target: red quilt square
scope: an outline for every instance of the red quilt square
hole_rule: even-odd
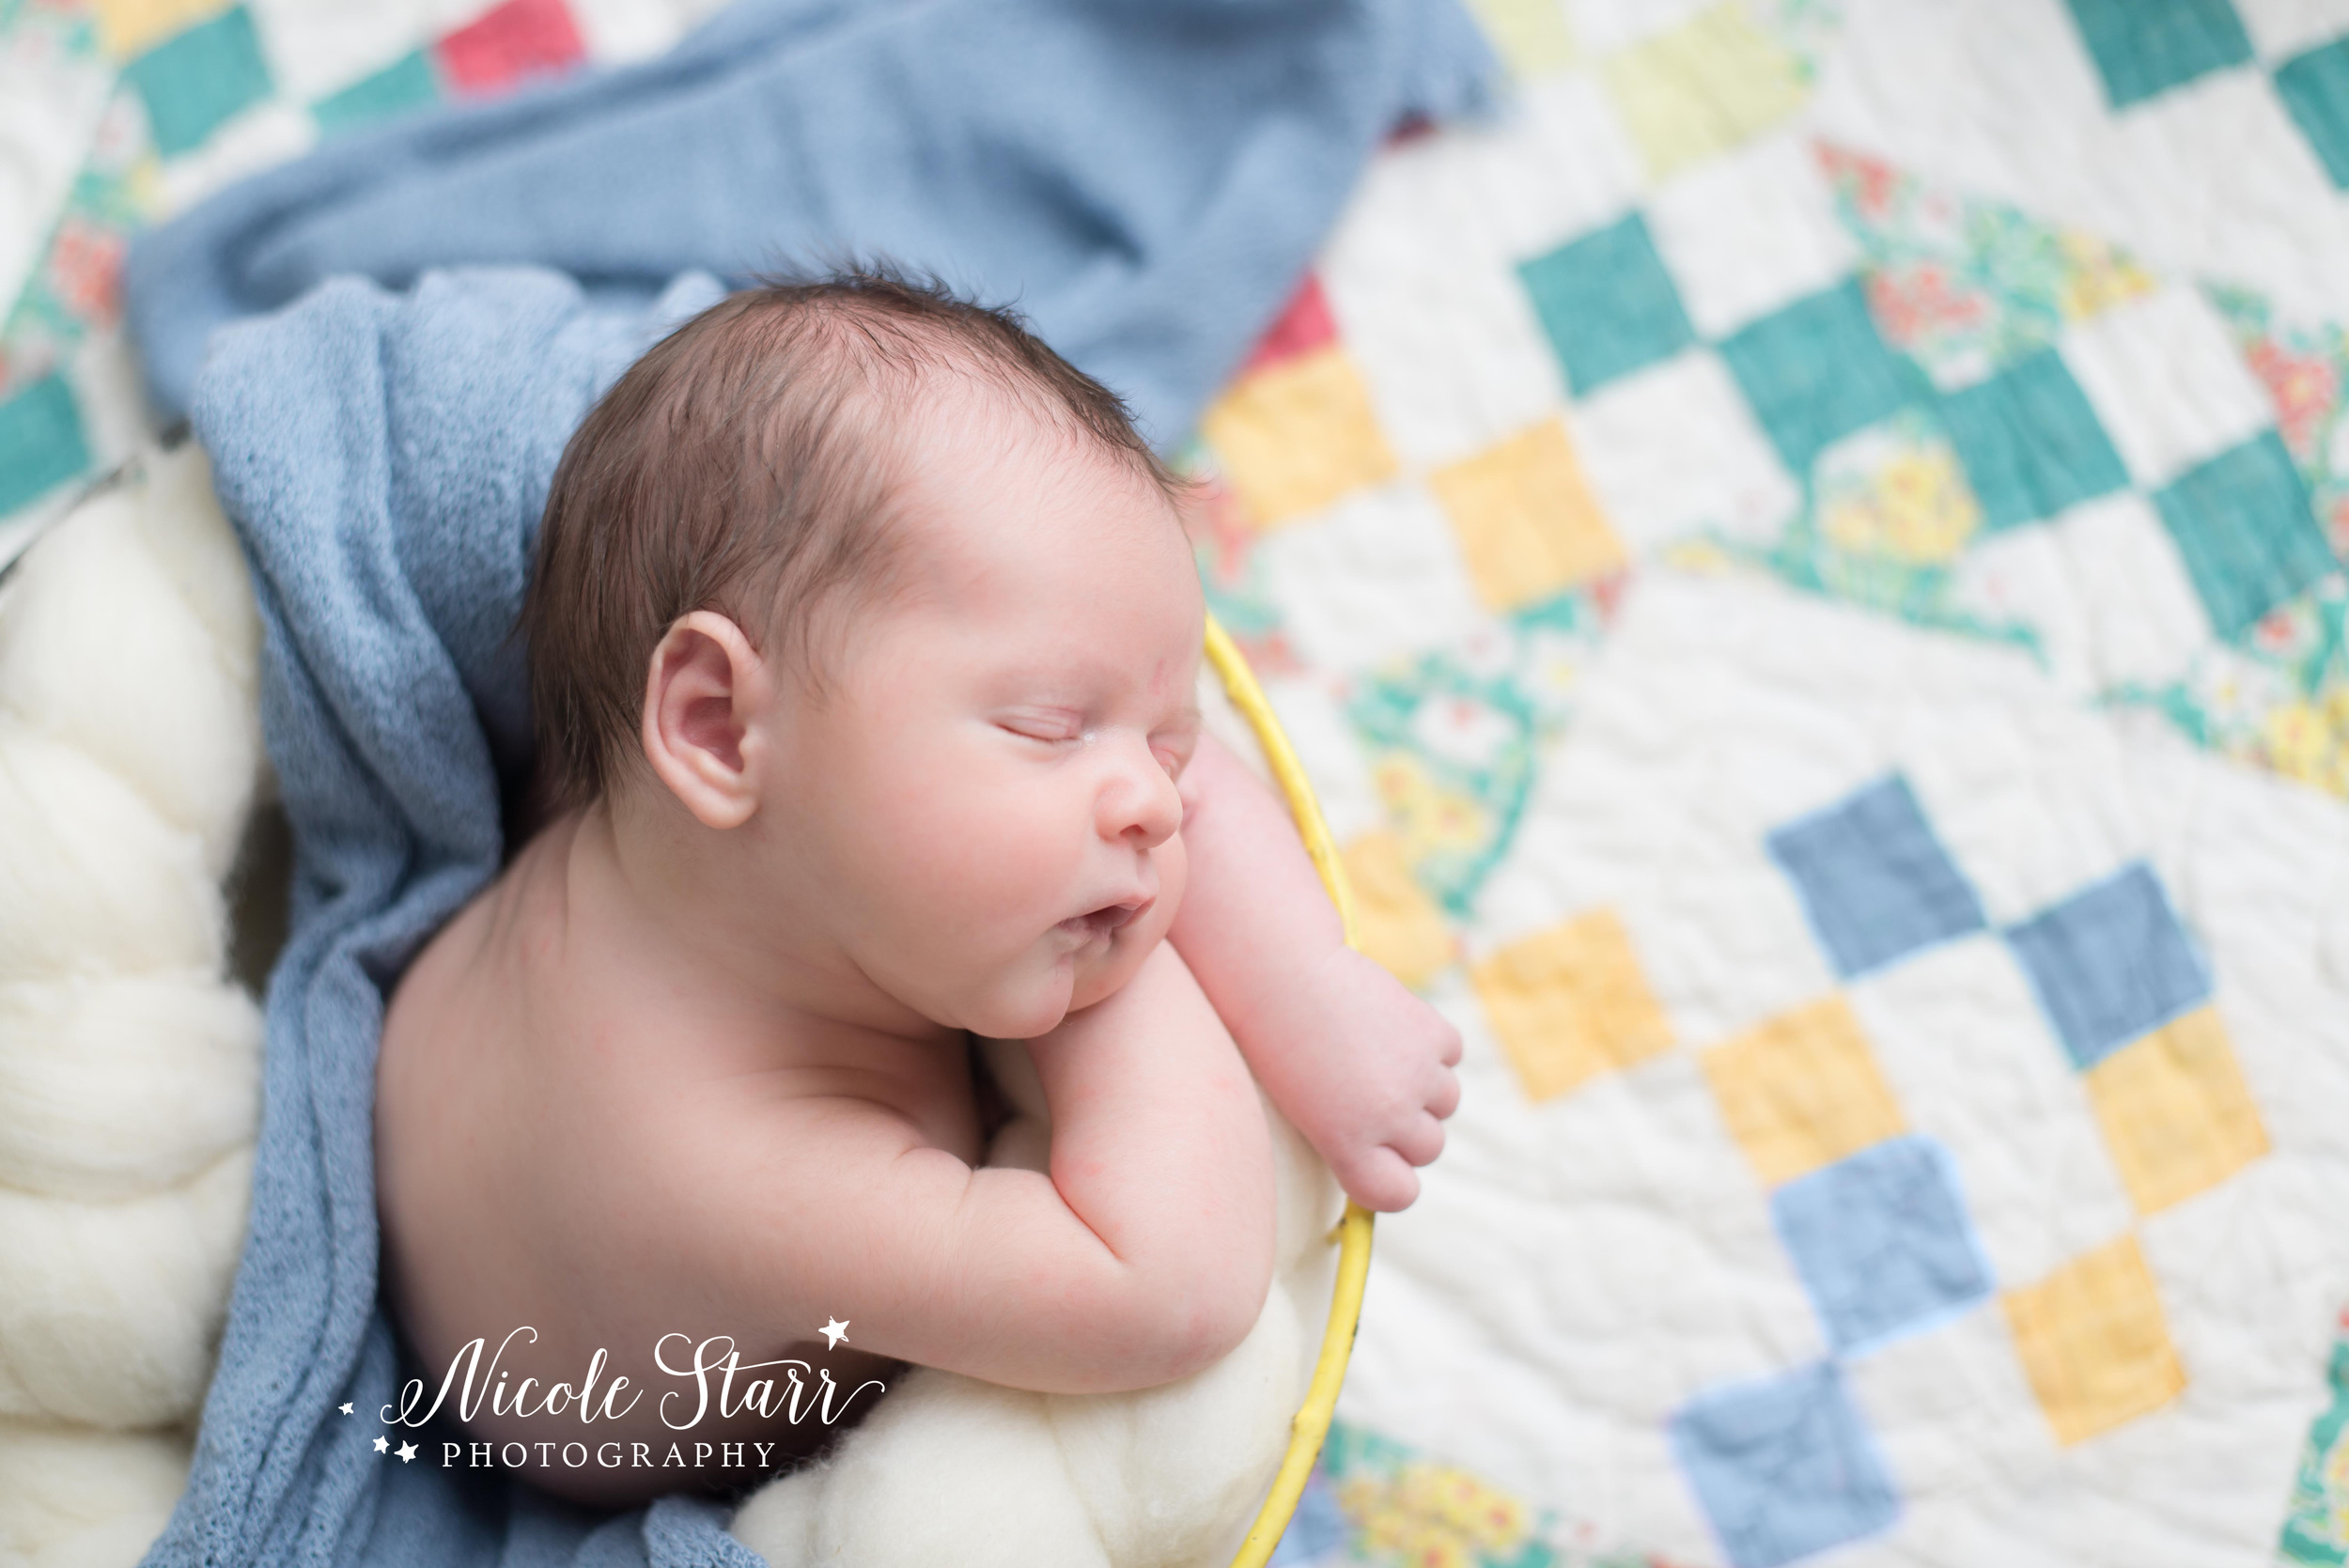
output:
[[[1336,328],[1317,277],[1310,273],[1257,344],[1240,372],[1241,376],[1324,346],[1336,338]]]
[[[565,0],[507,0],[466,26],[443,38],[433,48],[443,73],[456,91],[472,97],[507,90],[528,77],[565,70],[584,58],[584,46]]]

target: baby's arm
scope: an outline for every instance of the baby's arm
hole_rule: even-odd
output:
[[[1273,1102],[1325,1158],[1349,1196],[1372,1210],[1401,1210],[1418,1196],[1417,1167],[1433,1161],[1443,1145],[1442,1121],[1457,1106],[1458,1032],[1377,964],[1344,945],[1342,925],[1283,803],[1228,751],[1205,736],[1183,778],[1188,809],[1182,832],[1189,866],[1189,884],[1169,934]]]
[[[1161,943],[1125,987],[1028,1044],[1052,1119],[1050,1172],[965,1165],[896,1114],[866,1101],[826,1102],[810,1136],[794,1135],[767,1166],[798,1198],[763,1244],[787,1272],[768,1298],[851,1320],[858,1348],[1005,1385],[1050,1392],[1102,1392],[1157,1386],[1209,1365],[1243,1339],[1261,1314],[1272,1274],[1276,1193],[1271,1144],[1255,1087],[1230,1037],[1173,949]]]

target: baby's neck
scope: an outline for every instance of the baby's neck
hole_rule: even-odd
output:
[[[655,977],[681,1010],[729,1034],[808,1040],[834,1037],[863,1052],[882,1039],[924,1049],[961,1046],[964,1035],[923,1017],[877,987],[842,951],[817,912],[795,908],[788,888],[754,884],[741,868],[752,861],[728,837],[655,807],[603,800],[556,821],[530,849],[543,847],[562,902],[565,939],[581,962],[607,962]]]

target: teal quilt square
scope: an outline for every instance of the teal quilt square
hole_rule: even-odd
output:
[[[123,73],[144,101],[157,150],[167,158],[197,147],[220,125],[241,110],[268,97],[273,85],[250,13],[241,6],[184,30],[132,61]]]
[[[2108,101],[2116,111],[2217,70],[2245,63],[2252,57],[2252,45],[2230,0],[2067,0],[2073,18],[2103,81]]]
[[[1807,474],[1813,458],[1830,442],[1892,414],[1910,399],[1910,377],[1877,334],[1857,277],[1796,302],[1746,326],[1719,346],[1719,351],[1782,459],[1797,477]]]
[[[2349,187],[2349,38],[2342,38],[2295,56],[2275,71],[2273,81],[2279,99],[2337,187]]]
[[[61,483],[85,472],[91,465],[77,407],[62,373],[53,373],[0,403],[0,514],[8,513]]]
[[[2270,429],[2186,473],[2152,497],[2161,520],[2176,542],[2213,626],[2222,637],[2237,638],[2275,606],[2334,568],[2337,561],[2313,514],[2308,492],[2279,435]]]
[[[2069,505],[2126,487],[2127,471],[2086,397],[2057,351],[2049,348],[2024,359],[1986,380],[1942,397],[1938,411],[1982,506],[1985,529],[1996,530],[2051,517]]]
[[[433,104],[443,97],[440,83],[427,54],[415,50],[381,70],[313,104],[313,113],[322,132],[330,135],[364,127],[402,113]]]
[[[1635,211],[1621,221],[1520,265],[1518,272],[1575,395],[1586,395],[1610,380],[1671,356],[1694,340],[1679,295],[1641,215]]]

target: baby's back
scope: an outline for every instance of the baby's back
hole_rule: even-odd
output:
[[[721,1376],[676,1376],[660,1366],[691,1369],[704,1342],[728,1335],[743,1367],[796,1358],[801,1384],[814,1393],[830,1372],[835,1414],[861,1417],[880,1395],[867,1380],[892,1376],[900,1364],[816,1337],[817,1327],[854,1304],[809,1301],[773,1268],[772,1221],[793,1200],[771,1180],[766,1158],[841,1093],[864,1093],[792,1039],[690,1025],[676,977],[650,971],[571,884],[577,816],[552,826],[428,944],[397,986],[386,1017],[378,1068],[376,1163],[386,1295],[421,1365],[426,1408],[457,1361],[443,1412],[456,1418],[473,1340],[482,1340],[468,1442],[523,1443],[532,1479],[551,1490],[589,1500],[626,1501],[680,1488],[669,1446],[709,1485],[749,1479],[716,1467],[736,1452],[764,1472],[839,1432],[803,1399],[796,1424],[787,1404],[792,1366],[741,1372],[732,1382],[733,1415],[720,1412]],[[883,1092],[905,1104],[939,1145],[975,1164],[980,1134],[963,1059],[939,1057],[935,1073],[897,1071]],[[608,1354],[583,1408],[543,1409],[554,1384],[580,1389],[599,1350]],[[739,1408],[758,1379],[773,1380],[768,1413]],[[491,1407],[503,1374],[506,1412]]]

